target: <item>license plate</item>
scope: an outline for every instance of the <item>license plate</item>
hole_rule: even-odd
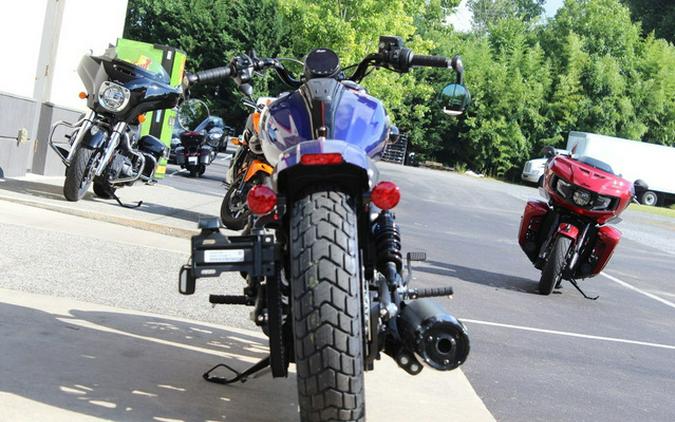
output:
[[[192,164],[197,164],[198,162],[198,157],[192,156],[193,157],[188,157],[188,162]]]
[[[232,249],[228,250],[204,250],[204,263],[228,263],[243,262],[245,257],[245,251],[242,249]]]

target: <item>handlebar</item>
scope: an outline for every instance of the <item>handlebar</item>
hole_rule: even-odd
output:
[[[413,55],[412,59],[410,61],[410,65],[413,66],[438,67],[441,68],[451,68],[451,60],[445,57],[441,56],[414,55]]]
[[[451,68],[457,73],[457,83],[463,83],[463,67],[461,59],[457,54],[451,59],[441,56],[415,55],[411,49],[404,47],[402,39],[398,37],[386,37],[380,37],[380,47],[378,53],[369,55],[361,61],[352,75],[344,78],[358,83],[367,75],[369,66],[383,67],[396,72],[404,73],[417,66],[422,67]],[[251,88],[249,84],[253,71],[261,71],[267,68],[273,68],[284,83],[294,88],[298,88],[304,81],[300,79],[295,79],[277,59],[269,58],[257,58],[253,52],[252,57],[245,55],[235,57],[229,65],[202,71],[192,74],[186,74],[185,81],[188,86],[197,83],[209,82],[221,80],[231,77],[235,80],[245,94],[250,95]]]
[[[211,69],[200,71],[194,74],[187,74],[187,79],[190,85],[200,82],[208,82],[220,80],[228,78],[231,74],[232,70],[230,66],[224,66]]]

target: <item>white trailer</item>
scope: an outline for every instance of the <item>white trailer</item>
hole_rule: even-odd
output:
[[[675,194],[675,148],[666,146],[590,133],[571,131],[569,135],[566,149],[574,156],[588,156],[605,162],[611,166],[615,173],[632,182],[640,179],[647,184],[648,190],[640,193],[639,202],[648,205],[663,204],[666,199]]]

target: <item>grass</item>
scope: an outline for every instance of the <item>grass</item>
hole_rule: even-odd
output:
[[[647,213],[675,218],[675,204],[668,207],[657,207],[641,205],[632,203],[629,207],[629,209]]]

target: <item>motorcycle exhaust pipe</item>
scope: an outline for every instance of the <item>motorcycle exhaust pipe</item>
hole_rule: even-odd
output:
[[[464,363],[469,353],[470,347],[468,333],[464,325],[454,317],[446,312],[441,306],[434,302],[427,300],[415,300],[404,303],[397,318],[398,331],[404,347],[417,357],[419,361],[437,370],[445,371],[454,369]]]

